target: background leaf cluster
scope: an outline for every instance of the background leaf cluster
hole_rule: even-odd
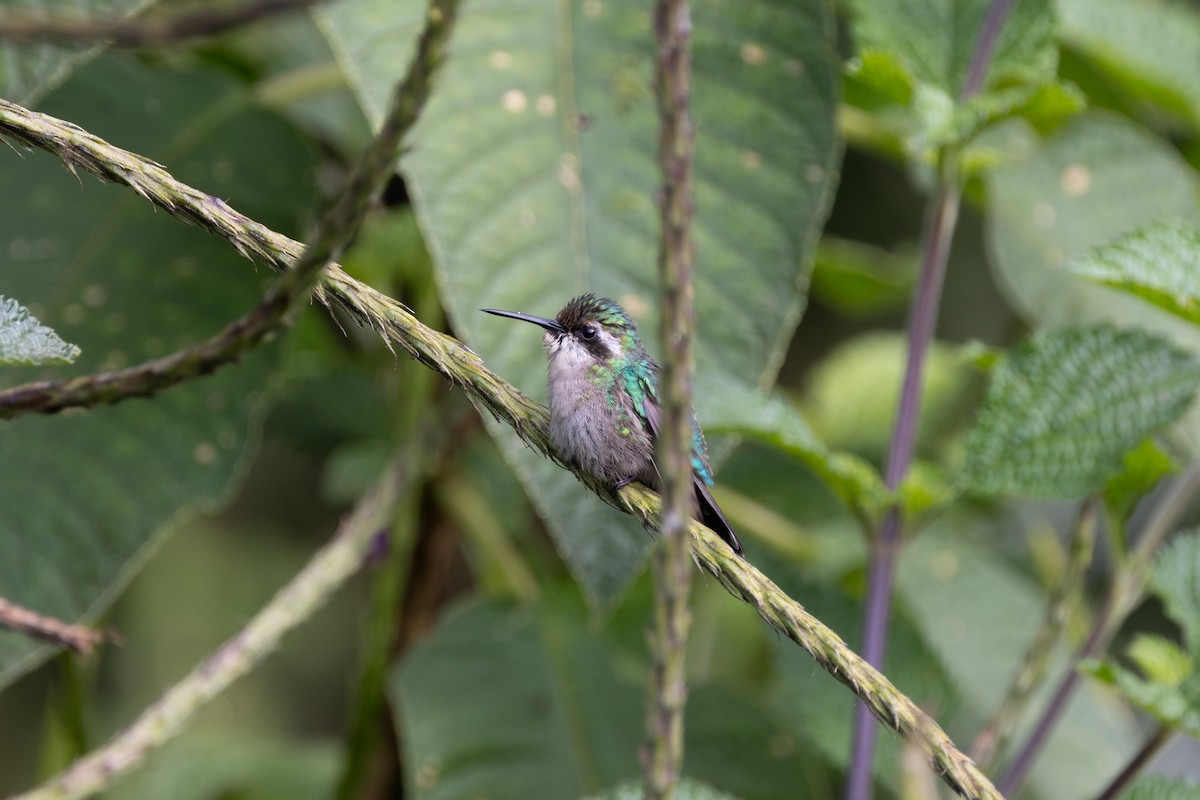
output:
[[[858,642],[869,535],[894,502],[908,521],[886,674],[965,746],[1001,701],[1068,555],[1063,541],[1078,501],[1104,491],[1112,536],[1050,660],[1055,676],[1088,629],[1109,576],[1121,568],[1126,523],[1163,477],[1200,456],[1196,170],[1200,165],[1200,10],[1194,4],[1119,0],[1016,0],[974,97],[959,99],[988,1],[766,0],[695,2],[697,410],[720,468],[718,498],[747,542],[750,560],[852,644]],[[481,420],[462,396],[339,315],[307,307],[288,331],[238,364],[155,397],[53,418],[23,417],[0,426],[0,596],[57,617],[119,628],[126,644],[86,663],[0,631],[0,793],[23,788],[102,740],[236,627],[300,564],[401,443],[426,428],[446,439],[416,455],[425,478],[396,517],[394,541],[411,531],[411,548],[382,550],[355,587],[113,796],[387,796],[401,785],[411,797],[622,797],[637,778],[649,606],[645,532],[491,419]],[[350,274],[402,300],[427,324],[450,330],[523,391],[544,400],[544,359],[537,330],[476,313],[483,306],[547,315],[584,289],[618,298],[654,341],[657,165],[649,11],[626,3],[469,0],[454,33],[450,59],[382,202],[343,263]],[[144,156],[270,228],[300,239],[366,141],[412,52],[423,3],[333,0],[217,37],[138,51],[0,40],[0,96],[64,119]],[[268,272],[121,189],[72,175],[45,154],[3,149],[0,167],[0,386],[120,368],[205,338],[256,302]],[[710,580],[695,587],[684,797],[837,797],[849,759],[852,696]],[[1135,710],[1192,736],[1198,732],[1198,539],[1190,533],[1166,545],[1149,582],[1162,607],[1144,607],[1072,707],[1027,784],[1030,797],[1091,798],[1141,744]],[[915,469],[894,494],[881,479],[903,366],[905,314],[920,254],[921,206],[950,157],[966,190],[935,344],[926,374]],[[96,16],[179,13],[180,3],[79,0],[72,10]],[[878,794],[898,797],[905,742],[887,739],[874,765]],[[8,335],[34,318],[54,350],[12,355]],[[1182,782],[1144,780],[1130,797],[1195,797]],[[1183,738],[1164,761],[1195,765],[1196,744]],[[62,13],[57,4],[28,0],[11,8]],[[383,705],[362,688],[382,673]],[[1018,737],[1034,723],[1036,704],[1017,721]]]

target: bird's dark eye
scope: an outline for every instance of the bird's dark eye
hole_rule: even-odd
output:
[[[580,335],[583,340],[587,341],[591,341],[596,338],[598,331],[594,326],[584,326],[580,331]]]

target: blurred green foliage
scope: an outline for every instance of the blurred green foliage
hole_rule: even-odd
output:
[[[720,467],[718,497],[746,541],[750,560],[852,644],[859,641],[869,535],[894,501],[908,518],[885,673],[965,747],[998,704],[1040,622],[1048,592],[1032,562],[1048,524],[1067,534],[1075,502],[1103,490],[1115,536],[1091,575],[1092,598],[1126,565],[1124,526],[1137,530],[1163,477],[1200,456],[1196,309],[1200,9],[1164,0],[1018,0],[976,97],[958,101],[988,1],[695,0],[697,411]],[[481,420],[460,392],[340,315],[304,307],[290,329],[240,363],[156,397],[52,418],[22,418],[0,425],[0,596],[49,614],[118,630],[125,643],[82,661],[0,630],[0,794],[26,788],[105,739],[241,625],[300,566],[401,444],[423,429],[442,433],[395,524],[416,532],[412,550],[389,551],[385,535],[360,580],[295,635],[269,664],[217,700],[195,727],[109,794],[129,798],[422,797],[637,797],[651,588],[643,563],[653,539],[490,419]],[[405,302],[426,324],[455,333],[523,392],[544,398],[544,359],[537,334],[476,313],[484,305],[547,315],[586,288],[620,299],[655,343],[656,145],[649,10],[601,0],[562,4],[469,0],[452,41],[450,63],[381,203],[342,262],[351,275]],[[162,163],[175,175],[268,226],[300,238],[358,155],[411,51],[424,6],[415,0],[336,0],[221,35],[136,52],[0,40],[0,92]],[[127,191],[71,175],[45,154],[0,150],[0,290],[83,351],[72,366],[0,366],[0,386],[125,366],[208,336],[252,305],[269,274]],[[711,580],[696,580],[683,797],[839,797],[848,760],[852,695]],[[1095,796],[1142,742],[1133,710],[1195,735],[1198,541],[1193,533],[1168,544],[1151,581],[1157,596],[1113,647],[1090,681],[1041,757],[1026,795],[1067,800]],[[924,386],[917,467],[894,497],[881,478],[903,372],[905,311],[920,261],[921,208],[947,153],[958,159],[966,197]],[[873,764],[878,796],[907,797],[911,752],[892,736]],[[184,4],[78,0],[75,12],[176,14]],[[1194,797],[1182,783],[1145,780],[1130,797]],[[1071,635],[1054,650],[1055,678],[1078,642]],[[1035,723],[1045,692],[1022,714],[1017,739]],[[21,0],[10,8],[63,12],[47,0]],[[1092,607],[1074,610],[1073,633],[1091,624]]]

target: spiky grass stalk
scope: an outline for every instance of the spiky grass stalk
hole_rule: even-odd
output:
[[[968,756],[959,750],[937,723],[901,692],[883,675],[855,653],[838,635],[822,623],[746,560],[738,556],[713,532],[696,522],[691,522],[692,554],[703,569],[708,571],[732,594],[752,606],[766,623],[806,650],[822,668],[853,691],[879,721],[919,748],[929,760],[938,776],[961,796],[977,800],[1003,800],[1002,796]],[[661,509],[659,496],[637,483],[620,489],[620,498],[628,510],[645,524],[653,524]]]

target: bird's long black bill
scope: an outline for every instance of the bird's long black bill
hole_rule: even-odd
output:
[[[510,318],[528,322],[539,326],[549,331],[557,333],[565,333],[566,329],[557,320],[539,317],[519,312],[515,312],[495,309],[481,309],[483,312],[498,316]]]

